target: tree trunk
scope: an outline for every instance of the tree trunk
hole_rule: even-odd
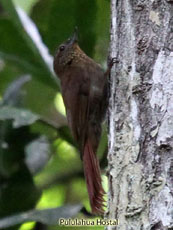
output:
[[[111,91],[109,109],[109,149],[108,160],[109,166],[108,173],[109,181],[108,210],[107,217],[110,219],[118,219],[120,224],[116,227],[107,227],[107,229],[128,230],[160,230],[173,229],[173,0],[111,0],[111,7],[112,12],[111,19],[111,56],[118,58],[119,62],[113,69],[111,74],[110,91]]]

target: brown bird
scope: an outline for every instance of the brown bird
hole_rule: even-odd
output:
[[[103,198],[104,192],[101,181],[101,177],[99,163],[96,154],[101,133],[101,123],[105,115],[107,104],[107,77],[113,64],[112,61],[108,69],[108,70],[105,74],[99,65],[85,54],[79,47],[77,39],[77,31],[75,31],[74,36],[59,46],[59,48],[54,57],[54,70],[60,79],[61,82],[62,94],[65,106],[69,126],[73,136],[79,146],[81,157],[83,161],[84,172],[88,191],[91,208],[93,214],[103,214],[104,199]]]

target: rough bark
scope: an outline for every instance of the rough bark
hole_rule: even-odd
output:
[[[118,57],[119,63],[112,69],[110,88],[111,91],[109,109],[109,147],[108,160],[109,166],[108,173],[109,181],[108,210],[107,217],[110,219],[118,219],[120,224],[116,227],[107,227],[107,229],[128,230],[160,230],[173,229],[173,0],[111,0],[112,21],[111,26],[111,57]]]

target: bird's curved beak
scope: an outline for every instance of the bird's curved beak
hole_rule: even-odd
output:
[[[72,44],[76,42],[78,42],[78,29],[79,28],[75,27],[74,33],[70,40],[71,45]]]

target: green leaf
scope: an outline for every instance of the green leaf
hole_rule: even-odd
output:
[[[35,221],[40,222],[44,224],[50,225],[54,225],[58,224],[58,220],[61,218],[69,218],[74,216],[81,210],[82,206],[80,205],[68,205],[62,207],[50,209],[40,210],[35,210],[23,213],[9,217],[4,218],[0,220],[0,229],[6,228],[14,225],[29,221]]]
[[[73,32],[76,25],[79,29],[79,42],[81,47],[89,56],[94,57],[97,61],[102,62],[107,60],[109,41],[110,17],[110,1],[104,0],[89,0],[85,1],[81,0],[69,0],[67,5],[67,2],[63,0],[40,0],[34,7],[31,15],[38,27],[44,41],[50,49],[51,53],[55,53],[56,47],[69,37]],[[83,9],[85,9],[85,14],[83,13]]]
[[[96,31],[96,38],[97,36],[95,51],[94,57],[99,63],[103,63],[107,62],[107,58],[109,49],[110,31],[110,1],[108,0],[97,0],[97,12]]]
[[[24,75],[26,76],[23,76],[12,82],[5,91],[4,95],[3,96],[3,102],[2,100],[3,105],[14,105],[18,104],[19,99],[20,101],[21,90],[22,86],[26,83],[31,80],[31,77],[28,75]]]
[[[44,0],[40,0],[33,9],[32,16],[33,19],[37,25],[42,36],[44,41],[47,45],[51,51],[51,53],[55,53],[57,46],[70,37],[74,31],[75,26],[78,26],[79,30],[79,38],[81,47],[85,50],[88,55],[92,56],[94,50],[96,38],[96,17],[97,9],[96,0],[88,0],[84,2],[83,0],[68,0],[68,4],[65,0],[49,0],[51,1]],[[85,13],[82,12],[85,7]]]
[[[54,98],[56,93],[59,89],[55,83],[58,82],[58,78],[53,75],[52,70],[52,57],[48,53],[48,49],[44,45],[41,40],[38,34],[37,28],[31,22],[24,12],[20,10],[20,18],[11,0],[8,1],[0,0],[4,8],[8,13],[5,18],[0,18],[0,34],[2,35],[0,38],[0,55],[3,59],[8,61],[9,67],[10,67],[12,63],[24,71],[22,74],[28,73],[32,75],[32,82],[28,84],[27,88],[27,92],[26,96],[24,100],[26,107],[48,119],[58,124],[60,115],[55,109],[54,102]],[[5,79],[9,79],[7,75],[3,73],[2,77]],[[26,27],[30,29],[32,33],[32,35],[26,31]],[[33,34],[36,35],[35,40],[33,40]],[[25,20],[21,20],[22,17]]]
[[[30,48],[19,31],[17,29],[13,23],[9,18],[2,18],[1,16],[0,21],[0,31],[1,35],[0,40],[0,57],[5,60],[8,60],[16,64],[26,70],[31,70],[36,73],[41,72],[38,70],[42,67]],[[10,38],[13,37],[13,39]]]
[[[16,79],[20,76],[22,76],[26,74],[20,70],[22,69],[20,69],[15,65],[11,65],[11,63],[6,62],[6,63],[3,61],[1,61],[0,66],[0,95],[2,96],[5,92],[6,90],[14,79]]]
[[[6,106],[2,106],[1,108],[0,106],[0,120],[4,121],[5,120],[13,120],[13,127],[16,128],[20,128],[18,127],[29,125],[33,123],[39,119],[39,116],[35,114],[34,114],[28,110],[24,109],[15,108],[15,107]]]
[[[88,55],[92,57],[94,56],[96,41],[96,30],[97,10],[97,1],[95,0],[88,0],[84,2],[83,0],[76,0],[75,4],[76,4],[75,10],[75,14],[74,16],[75,20],[75,24],[78,26],[79,30],[80,45],[81,47],[87,54]],[[85,13],[83,13],[83,9],[85,9]]]
[[[59,1],[54,0],[46,1],[48,0],[43,0],[38,2],[34,8],[32,15],[32,17],[37,25],[42,36],[44,41],[47,45],[53,54],[55,53],[55,50],[59,44],[63,42],[66,39],[73,33],[75,25],[75,17],[74,19],[75,11],[75,0],[68,0],[68,5],[66,1],[62,0],[57,0]]]
[[[19,6],[24,9],[27,13],[29,13],[32,7],[35,3],[37,0],[30,0],[26,1],[20,0],[13,0],[14,4]]]
[[[50,86],[55,89],[56,87],[55,82],[59,83],[58,82],[53,73],[52,68],[52,57],[48,53],[47,49],[42,42],[37,29],[34,24],[25,13],[22,9],[18,8],[16,9],[12,1],[11,0],[5,1],[7,0],[0,0],[4,8],[9,14],[10,18],[1,18],[0,23],[0,31],[1,35],[0,42],[0,51],[1,49],[0,56],[3,58],[23,65],[40,74],[36,75],[35,76]],[[10,38],[13,37],[13,39]]]

